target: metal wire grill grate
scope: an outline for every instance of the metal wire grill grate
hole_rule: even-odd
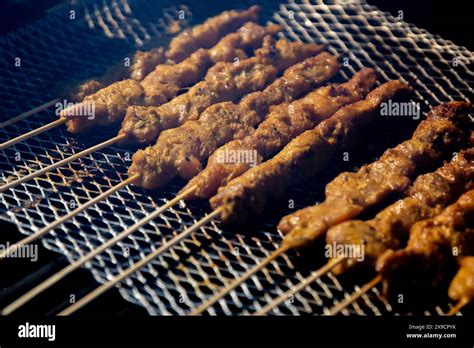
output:
[[[12,116],[55,97],[51,89],[61,75],[74,80],[97,74],[131,50],[163,36],[168,25],[177,15],[178,9],[169,2],[149,2],[138,0],[83,1],[75,6],[77,22],[72,23],[67,17],[71,8],[61,9],[32,25],[0,39],[1,65],[0,114]],[[346,80],[365,65],[376,68],[382,76],[381,82],[398,77],[411,82],[416,92],[415,101],[420,102],[424,111],[440,102],[456,99],[472,99],[472,53],[362,2],[348,1],[290,1],[282,5],[264,3],[264,20],[284,25],[284,36],[292,40],[327,42],[331,53],[348,52],[348,61],[340,75]],[[280,202],[276,202],[256,224],[246,230],[232,231],[221,228],[217,222],[210,223],[136,273],[121,285],[120,292],[125,299],[145,307],[150,314],[184,314],[276,249],[281,239],[274,226],[280,217],[292,211],[286,207],[288,199],[294,200],[296,209],[316,202],[322,198],[324,185],[339,172],[369,161],[410,133],[416,122],[403,122],[403,129],[395,129],[395,122],[382,122],[378,133],[368,137],[369,145],[348,163],[336,162],[315,180],[296,189]],[[22,233],[29,234],[125,179],[130,159],[129,149],[113,147],[84,158],[3,194],[0,200],[2,218],[14,222]],[[153,192],[127,187],[54,231],[42,240],[46,247],[64,254],[72,261],[113,237],[176,194],[183,183],[176,181],[162,190]],[[200,201],[176,206],[86,265],[101,283],[117,274],[210,211],[208,205]],[[209,312],[221,314],[251,313],[296,284],[321,265],[321,259],[302,258],[291,253],[280,258],[220,302]],[[113,129],[75,137],[60,129],[56,129],[5,150],[0,161],[2,181],[10,181],[73,154],[114,134]],[[319,314],[354,290],[354,284],[363,284],[364,276],[357,279],[338,279],[328,274],[276,309],[273,314]],[[375,289],[346,312],[356,314],[393,314],[393,309]],[[0,131],[0,140],[4,141],[54,119],[54,113],[50,110]],[[213,14],[209,9],[190,5],[187,18],[192,13],[194,21],[201,21]],[[427,309],[426,314],[440,314],[447,309],[445,305]],[[13,63],[16,57],[21,57],[22,65],[19,69]]]

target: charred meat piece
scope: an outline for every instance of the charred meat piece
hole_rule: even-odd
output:
[[[272,25],[265,28],[250,22],[236,32],[228,35],[221,40],[212,49],[199,49],[186,59],[178,64],[160,64],[140,82],[130,79],[115,83],[85,98],[83,102],[63,111],[60,116],[70,118],[67,123],[68,131],[75,133],[83,131],[95,125],[109,125],[122,120],[129,106],[138,105],[160,105],[173,98],[181,88],[194,84],[201,79],[211,65],[215,63],[214,59],[226,59],[231,62],[235,57],[245,58],[245,50],[260,47],[266,35],[273,35],[279,31],[281,27]],[[93,119],[81,116],[81,110],[93,105],[95,109],[95,114]]]
[[[466,102],[449,102],[433,108],[427,115],[427,119],[421,122],[413,134],[412,138],[385,152],[379,160],[364,166],[356,172],[346,172],[339,175],[326,186],[326,198],[324,202],[318,205],[307,207],[285,217],[279,222],[278,229],[288,235],[285,239],[286,243],[297,245],[304,245],[318,239],[324,235],[327,229],[337,224],[355,217],[368,208],[386,199],[389,195],[406,190],[415,176],[426,167],[434,165],[456,150],[463,147],[469,135],[469,131],[465,124],[471,105]]]
[[[455,267],[457,256],[470,255],[474,252],[474,190],[470,190],[464,194],[453,204],[449,206],[440,214],[433,218],[418,222],[411,227],[408,243],[406,247],[395,251],[389,250],[377,261],[376,269],[383,277],[385,293],[399,292],[405,289],[415,292],[422,292],[437,286],[446,278],[450,271],[450,267]]]
[[[167,58],[175,62],[180,62],[193,52],[200,48],[208,48],[214,45],[223,36],[235,30],[248,21],[255,22],[257,21],[260,10],[259,6],[253,6],[248,9],[241,11],[234,10],[222,12],[222,13],[205,21],[204,23],[184,31],[172,40],[166,53]]]
[[[474,147],[459,153],[452,160],[433,172],[419,176],[409,190],[406,197],[397,201],[377,214],[374,219],[368,221],[352,220],[342,223],[330,229],[327,233],[326,241],[328,245],[364,245],[364,262],[359,262],[349,257],[333,269],[333,273],[341,273],[350,269],[370,266],[374,266],[377,259],[388,249],[398,249],[406,242],[411,226],[417,222],[438,215],[444,208],[455,200],[464,192],[473,188],[474,176]]]
[[[455,276],[451,282],[448,290],[448,294],[451,299],[465,303],[472,302],[474,299],[474,256],[469,256],[467,257],[463,257],[460,262],[460,268]]]
[[[336,58],[327,53],[321,53],[287,69],[282,77],[276,80],[262,91],[252,93],[243,98],[238,105],[231,102],[223,102],[208,107],[200,116],[198,120],[189,120],[179,127],[162,132],[155,145],[149,147],[136,153],[129,171],[129,175],[140,174],[140,178],[135,184],[148,189],[156,188],[166,183],[176,175],[189,180],[201,170],[201,161],[205,160],[217,147],[235,138],[241,138],[253,131],[255,126],[260,123],[272,105],[288,102],[294,99],[330,78],[340,69]]]
[[[331,157],[347,146],[353,145],[360,136],[359,132],[372,121],[381,103],[408,89],[407,85],[399,81],[392,81],[378,87],[368,95],[366,99],[349,105],[342,108],[331,117],[323,121],[316,127],[303,133],[291,141],[273,158],[249,170],[242,175],[229,182],[226,186],[219,188],[218,192],[210,201],[213,209],[222,208],[221,219],[224,223],[232,223],[245,221],[248,217],[262,212],[267,201],[279,197],[290,187],[314,175],[327,165]]]
[[[236,62],[220,62],[210,68],[204,80],[191,87],[187,93],[178,96],[169,102],[158,107],[133,107],[128,109],[119,134],[127,135],[125,142],[142,143],[150,143],[156,139],[161,131],[179,126],[188,120],[196,120],[203,111],[210,105],[225,101],[236,101],[246,94],[262,89],[277,77],[278,73],[288,67],[320,52],[323,46],[298,42],[289,42],[282,39],[276,42],[270,37],[265,37],[263,47],[256,51],[256,56]]]
[[[108,69],[101,77],[90,79],[71,89],[66,94],[66,99],[70,102],[75,103],[83,101],[86,96],[90,95],[111,84],[118,81],[129,78],[138,81],[143,80],[157,65],[165,62],[167,58],[172,60],[175,63],[179,63],[200,48],[208,48],[214,45],[223,36],[237,29],[246,22],[257,22],[259,10],[258,6],[254,6],[244,11],[226,11],[216,16],[209,19],[202,24],[184,31],[178,35],[170,42],[168,52],[162,47],[155,48],[148,51],[138,51],[133,54],[130,66],[126,66],[123,62],[121,62]]]
[[[226,144],[217,150],[209,159],[207,166],[199,175],[192,179],[182,191],[186,190],[193,185],[198,188],[187,198],[209,198],[216,194],[218,188],[225,185],[231,180],[249,170],[253,164],[248,161],[237,161],[237,163],[227,163],[222,160],[222,155],[228,153],[249,153],[256,152],[258,161],[267,159],[283,148],[290,140],[304,131],[310,129],[323,120],[329,117],[341,107],[346,104],[357,101],[365,97],[376,81],[376,72],[371,69],[363,69],[354,76],[349,82],[339,85],[335,84],[323,87],[294,102],[271,108],[270,114],[259,126],[254,132],[243,139],[237,139]]]
[[[247,23],[236,32],[228,35],[222,39],[213,47],[209,49],[199,49],[181,63],[173,65],[160,65],[143,80],[142,84],[147,98],[142,105],[160,105],[176,96],[180,88],[194,84],[202,78],[209,67],[218,62],[230,62],[236,59],[246,59],[246,51],[252,51],[262,45],[263,40],[266,35],[274,35],[281,30],[281,26],[273,25],[263,27],[251,22]]]

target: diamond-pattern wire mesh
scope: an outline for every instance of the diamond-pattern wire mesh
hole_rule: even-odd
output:
[[[75,6],[77,22],[73,23],[67,18],[70,8],[61,9],[32,25],[1,38],[1,114],[11,116],[38,105],[56,96],[53,87],[59,78],[67,76],[66,82],[97,74],[135,48],[162,34],[179,10],[169,2],[111,1],[87,1]],[[414,100],[422,104],[423,111],[440,102],[456,99],[472,99],[471,52],[363,3],[350,1],[328,2],[291,1],[284,4],[264,3],[263,20],[285,25],[284,36],[292,40],[327,42],[331,53],[348,52],[348,61],[340,75],[345,81],[363,66],[375,67],[381,74],[380,83],[397,77],[411,82],[415,91]],[[275,203],[256,225],[233,232],[213,221],[136,273],[121,285],[120,291],[123,297],[146,308],[150,314],[184,314],[277,248],[281,237],[275,230],[275,224],[281,216],[301,207],[322,200],[325,184],[338,173],[369,161],[400,140],[400,131],[393,129],[394,122],[381,122],[380,131],[368,138],[369,144],[348,163],[336,162],[313,181],[294,189],[288,196]],[[2,217],[15,223],[23,233],[29,234],[125,179],[131,149],[112,147],[89,156],[3,194],[1,200]],[[55,230],[42,241],[48,248],[63,253],[72,261],[108,240],[175,195],[183,182],[175,181],[162,190],[149,192],[132,187],[124,189]],[[110,279],[210,211],[206,202],[192,202],[175,207],[86,265],[100,283]],[[226,314],[251,313],[299,282],[322,264],[322,258],[288,254],[273,263],[211,309],[212,313]],[[64,158],[113,135],[113,130],[101,130],[88,135],[72,136],[61,127],[5,150],[1,160],[2,180],[9,181]],[[289,301],[275,309],[274,314],[319,314],[373,276],[369,274],[346,279],[327,275],[306,288]],[[375,288],[348,310],[355,314],[385,314],[394,311]],[[50,110],[0,131],[0,141],[4,141],[54,119],[54,112]],[[213,14],[212,8],[189,5],[194,22],[201,21]],[[402,138],[408,137],[417,122],[403,122]],[[449,305],[443,302],[441,307],[427,309],[426,314],[441,314]],[[15,57],[21,57],[22,69],[13,67]],[[295,209],[287,209],[288,198],[295,201]]]

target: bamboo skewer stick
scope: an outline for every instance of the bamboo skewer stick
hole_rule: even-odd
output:
[[[453,306],[450,310],[446,315],[449,316],[453,316],[457,313],[465,306],[470,302],[465,298],[460,299],[457,304]]]
[[[31,235],[12,245],[5,249],[0,255],[0,260],[6,257],[15,249],[27,244],[31,243],[36,240],[48,233],[53,229],[58,226],[77,215],[81,212],[105,198],[109,196],[134,181],[138,176],[138,175],[129,178],[118,184],[82,205],[76,208],[76,209],[56,220],[52,223],[42,228]]]
[[[252,314],[254,316],[266,315],[270,311],[284,302],[292,295],[299,292],[312,283],[317,279],[321,277],[325,274],[331,271],[334,267],[346,259],[343,257],[339,257],[341,258],[334,259],[328,262],[322,267],[315,271],[309,276],[299,283],[294,287],[290,289],[275,299],[270,302],[258,311]]]
[[[286,252],[290,248],[283,246],[276,250],[271,254],[264,259],[257,265],[246,272],[240,277],[229,284],[215,295],[199,306],[192,311],[191,311],[190,315],[198,315],[204,312],[205,310],[213,305],[237,287],[275,259],[282,254]]]

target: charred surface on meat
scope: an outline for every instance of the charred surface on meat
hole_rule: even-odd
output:
[[[280,71],[288,67],[320,52],[324,46],[313,44],[304,44],[300,42],[289,42],[283,39],[276,42],[271,38],[266,37],[262,48],[256,51],[256,56],[241,61],[237,64],[228,62],[220,62],[210,68],[204,80],[191,87],[187,93],[178,96],[169,102],[158,107],[134,107],[129,109],[123,123],[120,133],[127,136],[125,142],[144,143],[148,144],[155,140],[161,132],[166,129],[177,127],[188,120],[196,120],[205,109],[213,104],[225,101],[236,101],[246,94],[262,89],[270,82],[274,80]]]
[[[94,93],[114,82],[124,79],[130,78],[136,81],[142,81],[157,65],[165,62],[167,58],[172,60],[175,63],[179,63],[200,48],[208,48],[215,44],[221,37],[235,30],[248,21],[257,21],[259,10],[258,6],[254,6],[244,11],[227,11],[207,20],[206,22],[184,31],[170,41],[168,52],[162,47],[155,48],[149,51],[136,51],[132,57],[130,66],[126,66],[121,62],[108,69],[102,76],[90,79],[71,89],[66,94],[67,100],[74,103],[83,101],[85,97]],[[223,59],[222,56],[232,54],[224,47],[219,52],[213,51],[211,58],[218,60]]]
[[[322,122],[314,128],[303,133],[294,139],[273,158],[249,170],[219,189],[217,194],[209,201],[214,209],[223,208],[221,218],[224,223],[245,221],[251,214],[258,214],[262,212],[267,200],[276,198],[283,194],[289,187],[301,182],[317,173],[326,166],[332,156],[344,147],[354,143],[358,139],[360,130],[371,122],[381,103],[408,89],[407,85],[399,81],[391,81],[379,87],[370,93],[365,100],[354,103],[344,107],[337,112],[330,118]]]

